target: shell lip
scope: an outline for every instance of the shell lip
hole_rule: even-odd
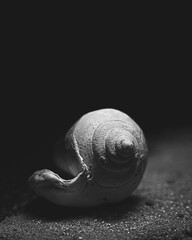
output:
[[[71,178],[69,179],[65,179],[60,176],[54,172],[48,169],[45,169],[37,171],[30,177],[28,181],[29,185],[33,190],[41,195],[47,195],[47,193],[45,192],[56,190],[62,190],[66,192],[77,191],[84,187],[86,182],[92,179],[91,172],[87,166],[84,162],[82,157],[81,156],[79,151],[77,142],[73,134],[72,136],[73,140],[73,144],[72,148],[75,152],[77,157],[78,163],[80,166],[81,170],[75,175]]]
[[[51,190],[52,188],[60,190],[69,191],[74,191],[80,188],[89,178],[89,173],[88,173],[86,168],[84,168],[83,171],[78,174],[78,175],[71,179],[67,179],[67,180],[62,178],[57,174],[47,169],[40,170],[35,172],[29,179],[28,182],[30,187],[36,192],[38,192],[42,190],[43,189],[49,189]]]

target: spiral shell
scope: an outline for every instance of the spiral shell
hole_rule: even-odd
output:
[[[62,179],[57,175],[48,170],[44,170],[43,174],[39,174],[39,171],[33,174],[29,181],[31,186],[38,194],[47,198],[53,202],[64,205],[83,206],[89,206],[98,205],[107,202],[117,202],[129,196],[135,189],[140,182],[144,173],[147,161],[147,144],[143,133],[140,127],[126,114],[118,110],[112,109],[102,109],[93,111],[84,115],[73,125],[64,138],[59,141],[55,148],[54,160],[57,166],[65,173],[71,174],[69,179]],[[42,177],[46,173],[48,177],[37,187],[37,174]],[[51,181],[51,187],[45,191],[45,187],[42,191],[42,185],[50,186]],[[56,185],[57,191],[53,190],[53,181]],[[58,192],[58,185],[60,190]],[[36,176],[36,182],[34,180]]]

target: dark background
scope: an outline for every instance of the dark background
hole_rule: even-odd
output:
[[[2,114],[3,122],[2,126],[5,133],[2,138],[5,145],[4,149],[10,161],[21,161],[22,157],[28,155],[34,155],[40,151],[51,147],[59,137],[63,135],[78,118],[89,111],[109,107],[118,109],[125,112],[139,124],[147,137],[154,136],[158,137],[161,133],[170,129],[176,131],[183,129],[189,130],[192,126],[191,107],[191,41],[187,15],[183,16],[178,14],[173,17],[157,15],[155,19],[146,17],[145,19],[133,20],[126,25],[118,24],[115,18],[104,23],[92,22],[89,27],[87,19],[75,20],[60,15],[56,17],[45,13],[42,17],[27,13],[10,18],[5,18],[5,32],[3,36],[4,44],[2,45],[3,55],[2,78]]]
[[[57,220],[53,222],[47,221],[50,214],[52,219],[63,214],[60,208],[57,209],[44,201],[34,201],[27,184],[27,179],[35,170],[47,168],[54,171],[51,165],[52,148],[57,139],[64,134],[79,117],[92,110],[109,107],[118,109],[126,113],[134,119],[144,131],[149,147],[150,160],[145,178],[138,193],[126,203],[107,210],[93,211],[80,211],[80,219],[75,209],[72,213],[68,208],[64,212],[64,222],[59,222],[64,226],[69,226],[71,237],[80,230],[92,229],[97,239],[99,232],[110,238],[111,230],[108,225],[109,216],[115,217],[112,227],[124,236],[125,227],[132,230],[135,237],[139,231],[142,237],[146,234],[146,239],[162,236],[173,236],[178,239],[178,235],[191,237],[191,160],[191,139],[185,134],[179,134],[183,132],[192,134],[191,91],[191,55],[191,16],[190,7],[174,3],[155,6],[145,4],[145,8],[141,4],[135,7],[110,9],[112,2],[107,7],[95,5],[93,11],[86,2],[82,12],[77,3],[70,7],[63,7],[39,3],[28,6],[16,2],[15,6],[11,4],[6,8],[2,8],[1,35],[1,124],[0,183],[0,221],[5,220],[2,225],[8,236],[25,238],[26,234],[31,237],[47,234],[52,238],[54,234],[59,236],[63,234]],[[33,214],[40,214],[45,221],[36,221]],[[170,137],[156,143],[165,133]],[[24,219],[17,214],[20,210],[25,212]],[[134,224],[140,222],[140,228],[136,229]],[[72,222],[65,218],[68,212]],[[129,225],[121,225],[125,219]],[[154,219],[155,226],[148,224]],[[140,199],[143,206],[139,207]],[[128,13],[123,15],[123,9]],[[122,222],[119,215],[123,216]],[[106,226],[107,232],[103,231]]]

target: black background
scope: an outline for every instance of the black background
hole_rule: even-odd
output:
[[[59,6],[43,2],[42,6],[34,2],[29,6],[15,2],[9,4],[7,8],[2,7],[1,35],[1,115],[1,125],[0,180],[0,221],[7,216],[12,215],[24,205],[28,214],[26,203],[30,205],[30,195],[25,194],[28,192],[27,179],[35,170],[47,168],[56,172],[49,162],[53,145],[81,115],[93,110],[109,107],[118,109],[126,113],[134,119],[144,131],[148,143],[152,143],[159,139],[165,133],[171,131],[170,136],[178,138],[183,135],[177,134],[173,136],[173,132],[177,133],[184,130],[188,133],[192,133],[191,94],[192,67],[191,60],[191,8],[183,6],[179,3],[162,4],[155,6],[150,3],[139,4],[135,7],[114,6],[112,2],[105,7],[103,3],[93,7],[80,1],[80,6]],[[156,227],[155,235],[165,235],[166,229],[174,229],[183,216],[182,224],[188,224],[190,186],[189,182],[190,160],[190,150],[179,145],[177,149],[168,149],[178,145],[161,144],[157,156],[152,154],[149,176],[149,186],[144,184],[143,193],[144,199],[146,194],[149,201],[143,208],[151,215],[154,211],[154,217],[164,207],[172,210],[158,216],[162,227]],[[121,214],[126,212],[126,216],[130,217],[129,210],[133,209],[135,214],[139,198],[133,198],[123,211],[122,205],[118,208],[105,211],[98,211],[98,225],[101,219],[119,221]],[[43,202],[39,204],[32,203],[32,216],[42,214],[44,220],[50,214],[52,219],[63,213]],[[191,237],[190,230],[187,226],[173,233],[176,238],[178,233]],[[18,225],[13,221],[12,227],[7,227],[7,233],[13,229],[14,236],[19,234]],[[170,220],[167,228],[163,226],[162,216]],[[77,212],[66,209],[70,217],[77,216]],[[40,225],[38,220],[37,230],[27,224],[38,235]],[[146,236],[154,235],[151,226]],[[83,210],[83,216],[91,216],[87,212]],[[116,218],[108,219],[111,214]],[[174,207],[169,208],[169,201]],[[143,225],[139,214],[139,222]],[[7,218],[9,226],[11,219]],[[154,184],[158,184],[155,191]],[[175,221],[170,221],[173,217]]]
[[[24,15],[4,19],[5,32],[3,36],[4,42],[2,46],[3,54],[2,79],[2,116],[4,121],[2,125],[5,133],[2,138],[6,145],[5,149],[7,154],[13,155],[8,161],[15,161],[14,156],[21,160],[24,155],[33,155],[52,146],[81,115],[93,110],[109,107],[118,109],[125,112],[139,124],[148,138],[152,135],[157,137],[169,128],[175,131],[182,129],[191,129],[192,125],[191,110],[191,41],[187,14],[185,17],[178,15],[169,18],[169,13],[166,19],[159,14],[155,19],[146,17],[145,19],[133,20],[127,23],[117,22],[116,19],[106,20],[105,24],[94,21],[89,25],[87,19],[79,21],[61,16],[54,17],[50,14],[37,17],[27,13]]]

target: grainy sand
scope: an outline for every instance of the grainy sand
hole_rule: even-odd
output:
[[[1,182],[0,191],[0,239],[24,239],[22,240],[45,239],[94,239],[104,240],[123,239],[154,239],[192,239],[192,137],[188,134],[169,134],[165,137],[148,139],[149,145],[149,156],[147,168],[143,178],[137,190],[127,199],[120,203],[113,205],[109,205],[93,208],[79,209],[57,206],[35,196],[28,190],[26,183],[27,178],[36,168],[49,167],[44,165],[49,158],[50,152],[42,153],[39,157],[34,156],[26,157],[19,165],[19,161],[9,166],[8,162],[0,171],[0,178]],[[39,161],[43,159],[41,163]]]

